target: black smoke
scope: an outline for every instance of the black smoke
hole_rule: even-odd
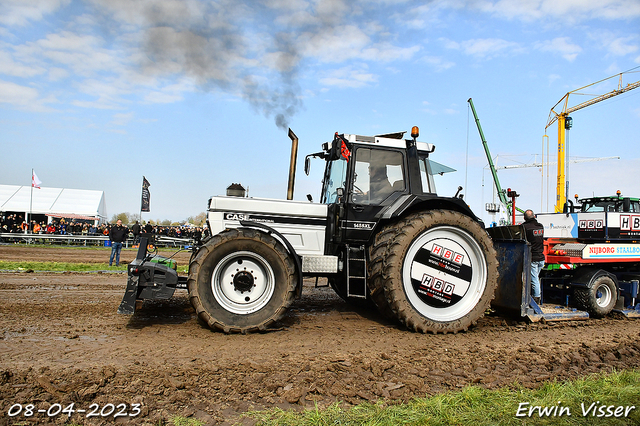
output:
[[[204,90],[222,90],[241,97],[260,113],[269,118],[273,117],[276,125],[286,131],[292,118],[302,107],[298,77],[300,56],[296,48],[294,32],[274,31],[265,22],[272,18],[264,19],[259,10],[254,10],[251,3],[198,3],[200,8],[190,9],[176,6],[173,2],[153,2],[144,8],[145,23],[140,42],[143,54],[139,63],[146,74],[157,76],[183,75],[193,79]]]

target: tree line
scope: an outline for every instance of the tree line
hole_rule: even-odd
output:
[[[139,213],[121,212],[123,213],[114,214],[111,219],[110,223],[115,223],[120,219],[124,225],[131,225],[138,221],[142,224],[149,223],[154,226],[179,226],[188,223],[201,228],[206,222],[206,213],[202,212],[194,216],[190,216],[181,221],[172,221],[168,219],[163,220],[159,219],[154,220],[152,219],[142,221]]]

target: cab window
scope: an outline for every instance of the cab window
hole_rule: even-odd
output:
[[[337,192],[337,188],[346,188],[346,182],[347,162],[344,157],[340,157],[339,159],[329,162],[326,169],[321,202],[325,204],[332,204],[336,202],[338,197]]]
[[[427,156],[420,156],[419,161],[421,181],[422,189],[423,193],[436,193],[435,185],[432,172],[431,171],[431,167]]]
[[[362,148],[358,148],[355,154],[355,172],[352,184],[351,201],[357,204],[380,204],[392,194],[396,192],[403,192],[405,188],[404,160],[401,152],[376,149]]]

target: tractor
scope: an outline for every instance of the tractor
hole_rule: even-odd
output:
[[[371,136],[336,133],[331,141],[323,143],[321,151],[306,156],[304,170],[308,174],[313,159],[325,161],[320,202],[292,201],[297,138],[290,130],[289,135],[294,143],[289,179],[291,195],[285,200],[224,196],[209,198],[207,223],[212,235],[193,246],[188,277],[180,277],[166,259],[146,253],[146,241],[141,243],[136,259],[128,265],[128,284],[119,312],[132,315],[142,300],[170,298],[176,288],[187,288],[190,300],[199,318],[212,329],[232,334],[264,331],[281,318],[302,291],[304,277],[324,277],[339,296],[349,302],[375,304],[382,316],[395,318],[410,330],[425,333],[454,333],[466,330],[482,317],[494,296],[498,279],[498,259],[491,239],[480,220],[457,193],[452,197],[437,196],[433,175],[445,167],[429,159],[436,147],[432,144],[418,141],[419,129],[413,126],[410,139],[402,132]]]

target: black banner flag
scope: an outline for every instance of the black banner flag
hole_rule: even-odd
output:
[[[150,184],[144,176],[143,177],[142,190],[141,211],[142,212],[149,212],[150,210],[150,193],[148,187],[149,189]]]

